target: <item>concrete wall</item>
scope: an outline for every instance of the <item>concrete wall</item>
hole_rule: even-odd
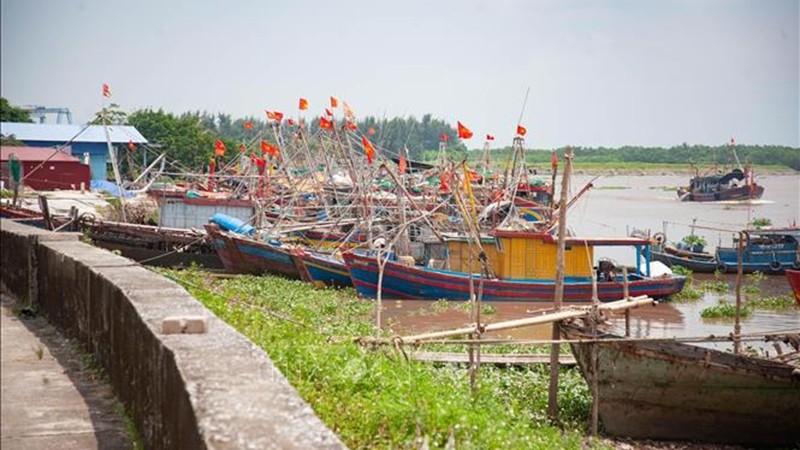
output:
[[[263,351],[207,310],[178,285],[126,259],[78,241],[76,234],[56,234],[1,219],[0,224],[0,262],[4,287],[21,299],[32,299],[53,324],[69,336],[75,338],[94,354],[105,369],[118,396],[132,411],[135,420],[149,448],[343,448],[343,444],[313,413]],[[208,316],[208,331],[203,334],[162,334],[162,319],[177,316]]]
[[[207,205],[190,204],[181,199],[164,199],[160,202],[159,221],[159,226],[171,228],[178,228],[187,229],[192,228],[203,229],[203,225],[208,223],[211,218],[217,213],[222,213],[239,219],[247,223],[251,223],[255,213],[252,206],[233,206],[221,204]]]

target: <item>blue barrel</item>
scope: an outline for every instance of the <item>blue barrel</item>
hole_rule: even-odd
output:
[[[229,231],[240,234],[252,235],[256,231],[254,227],[237,218],[221,213],[217,213],[209,220],[212,222],[217,224],[222,228]]]

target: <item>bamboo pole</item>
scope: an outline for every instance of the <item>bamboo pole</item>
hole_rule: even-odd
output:
[[[735,292],[736,294],[736,305],[734,326],[733,347],[734,354],[739,354],[741,350],[741,343],[740,339],[741,327],[741,306],[742,302],[741,293],[741,288],[743,277],[743,248],[745,239],[749,239],[749,234],[745,231],[740,231],[739,236],[737,254],[737,272]]]
[[[590,429],[592,436],[596,436],[598,431],[599,409],[599,397],[598,376],[597,372],[598,366],[597,344],[592,343],[591,346],[591,384],[590,386],[592,399],[591,410],[591,416]],[[599,320],[599,301],[597,285],[597,273],[592,269],[592,314],[590,320],[590,325],[593,339],[597,339],[597,324]],[[627,292],[625,292],[625,298],[627,301]],[[630,310],[626,310],[626,318],[628,311]]]
[[[556,280],[554,304],[555,311],[559,311],[562,307],[564,290],[564,272],[565,268],[564,257],[565,251],[567,199],[572,158],[572,151],[568,148],[565,157],[566,161],[564,173],[562,177],[562,183],[560,195],[559,208],[558,241],[556,264]],[[553,422],[558,421],[558,405],[557,401],[558,383],[559,357],[560,347],[558,343],[554,343],[551,348],[550,382],[548,400],[548,415]],[[557,341],[560,337],[560,320],[552,323],[552,338]]]
[[[623,266],[623,294],[625,300],[630,300],[629,293],[629,286],[628,273],[627,266]],[[625,313],[625,336],[630,338],[630,310],[626,308]],[[638,261],[637,264],[638,267]]]

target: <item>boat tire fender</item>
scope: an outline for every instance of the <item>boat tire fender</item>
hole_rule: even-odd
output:
[[[664,233],[660,232],[654,234],[652,239],[656,244],[661,245],[665,244],[666,240],[666,237]]]
[[[716,271],[722,273],[726,273],[727,271],[727,267],[724,263],[720,262],[721,263],[718,263],[716,267]]]
[[[800,260],[797,260],[793,263],[792,268],[795,270],[800,270]]]
[[[769,265],[769,269],[774,272],[776,272],[780,271],[782,267],[780,262],[778,261],[771,261]]]

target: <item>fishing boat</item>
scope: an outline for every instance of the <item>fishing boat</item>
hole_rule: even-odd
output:
[[[705,202],[722,201],[736,201],[760,199],[764,192],[764,187],[756,183],[751,171],[737,168],[727,173],[693,177],[687,187],[678,188],[678,196],[681,201]]]
[[[743,273],[760,272],[778,274],[789,268],[800,268],[800,228],[788,228],[752,230],[745,231],[746,239],[743,243],[742,264]],[[699,248],[693,248],[681,245],[668,245],[662,237],[661,244],[652,249],[652,259],[663,263],[671,267],[676,266],[685,267],[695,272],[704,273],[718,272],[723,273],[735,273],[738,269],[738,238],[734,238],[734,246],[728,247],[718,247],[714,253],[706,252]]]
[[[380,284],[381,295],[386,298],[438,300],[438,299],[465,300],[482,285],[482,300],[497,300],[553,302],[555,288],[556,238],[549,233],[502,230],[495,230],[492,237],[495,244],[485,246],[483,253],[490,268],[490,274],[482,274],[478,269],[479,255],[471,259],[464,254],[469,251],[467,240],[451,239],[447,242],[450,270],[410,264],[398,258],[392,253],[380,253],[375,251],[351,250],[343,254],[353,285],[362,297],[377,298],[381,264],[384,272]],[[637,268],[628,274],[627,282],[611,268],[598,275],[598,296],[601,301],[612,301],[625,297],[624,288],[627,283],[629,295],[663,298],[681,291],[686,281],[686,277],[670,275],[650,277],[649,240],[640,238],[584,238],[566,237],[564,301],[587,302],[592,299],[592,264],[595,246],[634,246],[637,253]]]
[[[794,446],[800,441],[800,369],[783,362],[742,355],[671,341],[627,341],[609,333],[599,333],[600,343],[572,343],[571,348],[584,377],[590,385],[595,375],[598,382],[597,400],[603,428],[608,434],[642,439],[683,440],[758,446]],[[569,340],[590,339],[594,336],[586,327],[562,324],[562,332]],[[592,371],[592,347],[597,353],[597,372]]]
[[[785,273],[794,296],[794,297],[800,307],[800,270],[796,270],[786,269]]]
[[[267,273],[279,274],[294,279],[301,279],[300,273],[290,248],[284,245],[280,241],[274,240],[267,241],[257,240],[245,234],[223,229],[219,224],[211,222],[205,225],[206,231],[226,270],[231,273],[242,274],[253,274],[257,275]]]

